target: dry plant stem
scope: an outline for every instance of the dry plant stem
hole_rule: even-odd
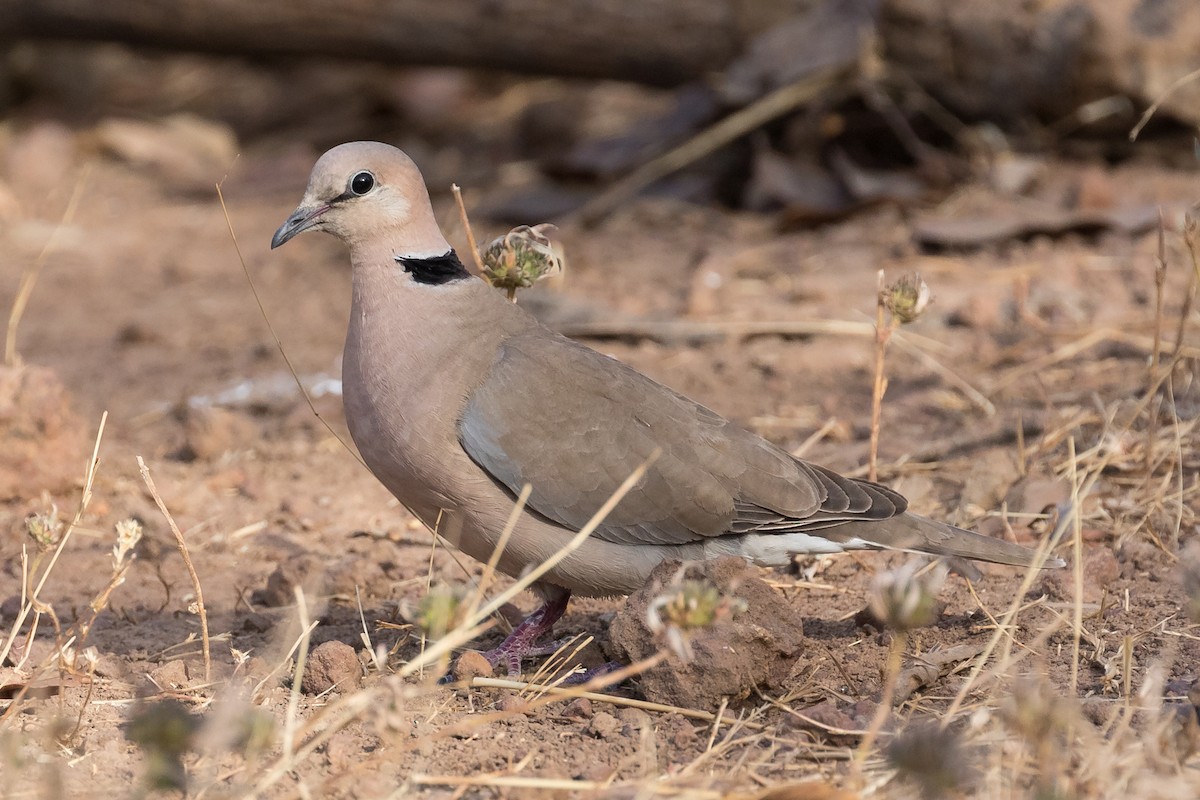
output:
[[[1080,501],[1080,483],[1074,438],[1068,440],[1070,461],[1071,505],[1076,511],[1072,515],[1072,523],[1074,590],[1072,630],[1072,657],[1070,689],[1071,696],[1078,696],[1078,671],[1083,622],[1083,562],[1082,539],[1082,515],[1079,511]]]
[[[292,656],[301,646],[314,629],[319,625],[319,621],[313,621],[306,626],[297,637],[289,650],[283,657],[278,665],[269,672],[257,683],[250,696],[254,702],[258,702],[259,694],[265,685],[274,679],[276,675],[282,671]]]
[[[1147,383],[1151,386],[1156,385],[1160,362],[1163,322],[1164,289],[1167,267],[1165,244],[1165,220],[1160,207],[1155,273],[1154,277],[1155,289],[1155,310],[1152,351]],[[1154,449],[1152,445],[1156,437],[1157,421],[1157,414],[1152,411],[1148,415],[1147,424],[1144,469],[1148,476],[1152,471],[1152,462]]]
[[[875,330],[875,354],[868,468],[868,480],[877,481],[877,463],[881,418],[882,399],[886,389],[886,380],[884,376],[884,361],[885,353],[894,325],[891,321],[886,319],[886,309],[884,299],[884,272],[881,268],[878,272],[877,300]]]
[[[1193,211],[1190,211],[1184,224],[1184,237],[1189,253],[1192,264],[1192,269],[1180,314],[1173,354],[1173,358],[1179,356],[1183,345],[1186,328],[1190,315],[1196,292],[1197,282],[1200,278],[1200,254],[1198,250],[1200,243],[1197,239],[1197,229],[1200,225]]]
[[[484,275],[484,267],[479,252],[476,240],[474,236],[460,188],[457,184],[451,184],[451,191],[454,196],[473,262],[479,275]],[[513,295],[510,291],[510,301]]]
[[[586,225],[594,223],[636,195],[647,186],[704,157],[764,124],[814,99],[822,92],[839,84],[855,67],[825,68],[773,91],[738,111],[721,120],[684,143],[638,168],[612,185],[585,205],[578,213]]]
[[[968,401],[986,416],[991,417],[996,414],[996,406],[965,379],[915,344],[907,337],[896,335],[893,329],[892,341],[899,347],[909,352],[928,368],[932,370],[949,383],[961,391]]]
[[[196,598],[200,620],[205,674],[205,683],[211,682],[211,658],[209,632],[206,607],[204,601],[201,583],[193,563],[184,537],[167,508],[154,483],[149,470],[141,456],[136,457],[142,478],[158,508],[166,520],[174,536],[190,578]]]
[[[299,642],[294,674],[286,714],[283,734],[282,759],[287,763],[291,764],[294,751],[298,708],[302,682],[309,646],[311,632],[315,626],[310,624],[306,602],[302,588],[297,585],[294,589],[298,616],[302,630]]]
[[[1175,91],[1190,82],[1200,78],[1200,70],[1195,70],[1174,81],[1147,109],[1143,114],[1136,125],[1132,128],[1129,134],[1129,140],[1132,142],[1136,140],[1141,131],[1157,111],[1163,102]]]
[[[414,773],[408,780],[415,785],[433,786],[440,785],[462,787],[482,786],[499,788],[532,789],[547,791],[600,792],[607,790],[612,785],[607,781],[600,781],[550,778],[510,775],[491,775],[461,776]],[[709,793],[708,796],[719,797],[718,793]]]
[[[6,333],[4,357],[6,366],[13,367],[17,366],[16,337],[20,322],[41,270],[53,249],[63,228],[71,223],[78,207],[88,177],[93,167],[92,162],[88,162],[82,168],[62,216],[33,263],[23,273],[9,316]]]
[[[66,527],[52,556],[33,591],[29,595],[27,601],[23,603],[3,646],[0,650],[0,664],[4,663],[8,657],[14,642],[30,612],[40,605],[39,598],[42,591],[61,554],[90,504],[93,485],[98,464],[99,449],[103,436],[107,419],[107,411],[102,413],[92,453],[85,472],[84,486],[79,505],[71,521]]]
[[[863,765],[891,712],[899,675],[901,671],[903,654],[907,645],[907,631],[898,631],[894,633],[890,648],[885,681],[879,702],[870,724],[857,749],[852,763],[855,776],[855,782],[861,785]]]

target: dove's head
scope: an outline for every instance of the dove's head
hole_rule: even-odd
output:
[[[398,148],[378,142],[351,142],[334,147],[319,158],[312,171],[306,191],[299,206],[278,229],[272,238],[271,247],[276,248],[300,233],[309,230],[320,230],[338,237],[353,249],[388,249],[394,257],[430,257],[444,255],[451,249],[437,226],[423,178],[412,160]]]

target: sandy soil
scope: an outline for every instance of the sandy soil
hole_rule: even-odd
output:
[[[872,576],[906,561],[903,555],[858,554],[803,562],[791,574],[765,573],[803,624],[807,643],[787,685],[743,708],[761,728],[577,700],[528,711],[507,690],[434,688],[432,670],[403,680],[391,674],[423,648],[411,622],[431,580],[463,590],[481,566],[431,546],[429,536],[352,457],[300,399],[248,287],[215,196],[124,160],[93,155],[84,134],[29,121],[3,140],[9,162],[0,249],[5,255],[0,307],[9,308],[21,272],[35,261],[81,179],[79,206],[46,261],[19,331],[24,362],[54,371],[69,395],[72,434],[38,447],[68,449],[58,479],[16,480],[0,510],[0,633],[9,634],[20,606],[21,552],[35,553],[25,516],[53,509],[66,521],[78,506],[86,459],[103,412],[108,414],[91,501],[40,595],[65,628],[91,616],[89,605],[111,578],[115,523],[133,517],[146,528],[134,561],[80,645],[95,648],[94,677],[48,670],[38,696],[0,702],[0,797],[133,795],[155,768],[170,775],[172,758],[138,745],[130,722],[151,698],[173,698],[204,726],[180,749],[192,796],[249,796],[255,782],[267,797],[543,796],[527,778],[610,783],[598,796],[636,796],[639,787],[749,793],[818,775],[846,785],[849,753],[874,714],[892,637],[860,622]],[[859,471],[866,460],[873,348],[862,329],[873,313],[877,270],[921,272],[937,296],[932,310],[889,351],[880,472],[926,514],[1033,542],[1046,528],[1034,515],[1070,504],[1072,472],[1108,462],[1082,502],[1083,593],[1078,606],[1072,572],[1040,576],[1025,596],[1014,651],[1025,658],[1007,674],[1039,673],[1098,725],[1143,689],[1177,698],[1197,679],[1198,642],[1176,571],[1179,549],[1195,536],[1196,394],[1187,363],[1175,373],[1176,418],[1164,399],[1154,432],[1140,413],[1154,323],[1154,233],[1038,237],[968,252],[923,253],[912,242],[914,217],[999,214],[1015,200],[980,182],[929,208],[879,207],[819,230],[779,233],[770,218],[660,199],[640,199],[595,228],[563,227],[569,271],[552,307],[568,300],[598,320],[850,321],[849,332],[810,336],[755,335],[694,344],[622,337],[590,342],[790,449],[842,471]],[[223,190],[246,264],[293,365],[311,385],[336,376],[348,305],[348,264],[338,243],[313,235],[272,253],[266,243],[301,195],[315,146],[247,143]],[[942,614],[907,640],[908,656],[987,642],[1022,585],[1019,570],[987,566],[974,589],[952,576],[941,591]],[[1057,207],[1084,181],[1102,182],[1120,204],[1191,202],[1195,176],[1143,162],[1119,166],[1050,162],[1027,204]],[[288,657],[302,614],[316,621],[312,644],[335,640],[357,649],[367,669],[361,688],[302,696],[291,711]],[[1014,741],[972,749],[974,789],[1034,785],[1047,769]],[[136,456],[143,457],[196,562],[212,635],[212,679],[205,681],[194,593],[173,537],[139,476]],[[595,635],[584,662],[603,661],[607,627],[621,600],[574,601],[558,633]],[[938,677],[896,706],[897,723],[945,710],[966,678],[960,673]],[[1187,287],[1188,259],[1179,234],[1169,234],[1165,326],[1172,341]],[[1002,712],[1007,682],[973,691],[961,726],[983,731]],[[1121,786],[1200,787],[1194,768],[1140,766]],[[867,764],[872,790],[896,797],[914,790],[874,755]],[[306,591],[306,612],[266,589],[280,567]],[[274,735],[260,748],[237,735],[257,709]],[[44,614],[27,664],[50,658],[55,641]],[[334,431],[344,431],[338,396],[326,392],[314,401]],[[362,646],[359,601],[372,641],[388,654],[382,675]],[[291,763],[278,760],[287,741],[314,743]],[[1082,640],[1074,664],[1071,616],[1083,610]],[[1090,775],[1075,755],[1074,789],[1088,794]],[[443,184],[436,184],[438,213],[455,220]],[[612,693],[641,697],[636,678]],[[834,733],[798,719],[807,708]],[[1143,469],[1146,442],[1154,443],[1152,472]],[[489,188],[467,185],[469,204]],[[962,387],[988,398],[983,409]]]

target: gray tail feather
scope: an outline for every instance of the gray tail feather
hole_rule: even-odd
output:
[[[1022,567],[1028,567],[1034,563],[1036,551],[1004,540],[986,536],[910,513],[905,513],[886,520],[853,522],[830,529],[824,535],[842,542],[856,537],[879,548],[916,552],[934,555],[963,558]],[[1062,568],[1066,563],[1060,558],[1047,555],[1041,566],[1045,568]]]

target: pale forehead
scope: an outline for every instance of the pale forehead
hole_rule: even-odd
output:
[[[402,185],[420,177],[416,167],[407,155],[397,148],[378,142],[351,142],[334,147],[321,156],[314,166],[309,183],[309,190],[342,189],[353,174],[365,170],[371,172],[382,182]]]

